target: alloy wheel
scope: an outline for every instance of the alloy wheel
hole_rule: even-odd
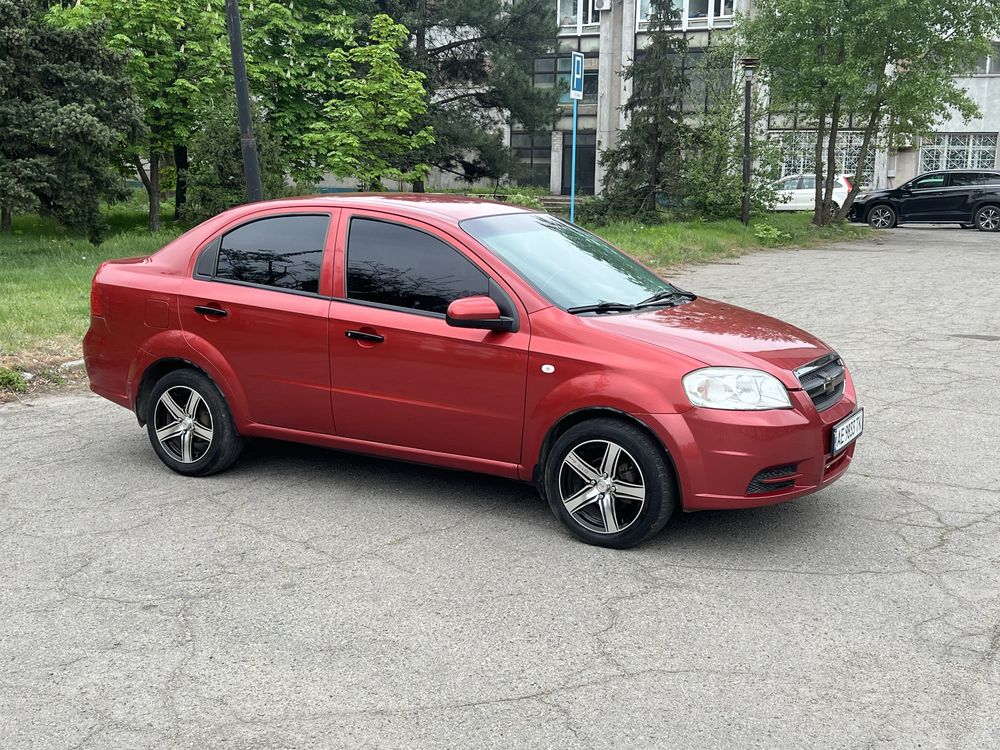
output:
[[[1000,210],[991,206],[985,208],[980,211],[977,217],[977,223],[979,228],[986,231],[996,231],[1000,226]]]
[[[204,398],[195,390],[187,386],[177,385],[163,392],[156,405],[154,413],[154,425],[156,437],[160,445],[167,454],[176,461],[187,464],[194,463],[204,457],[211,447],[213,439],[213,421],[211,412]]]
[[[884,207],[875,207],[870,214],[870,222],[872,226],[881,229],[886,229],[892,227],[892,211]]]
[[[615,534],[629,528],[640,516],[646,501],[646,486],[638,463],[632,455],[618,444],[607,440],[590,440],[577,445],[567,453],[561,464],[558,478],[560,498],[570,516],[585,529],[599,534]]]

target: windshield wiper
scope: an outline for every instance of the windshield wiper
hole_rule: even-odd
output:
[[[567,308],[566,312],[573,314],[592,312],[598,313],[617,312],[629,312],[636,308],[632,305],[616,302],[603,302],[596,304],[586,305]]]
[[[633,307],[637,309],[645,307],[664,305],[677,305],[684,301],[690,301],[696,299],[696,295],[692,293],[673,288],[673,289],[661,290],[648,298],[637,303]]]

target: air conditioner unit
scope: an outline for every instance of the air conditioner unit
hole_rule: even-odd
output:
[[[612,7],[612,0],[593,0],[593,9],[596,11],[610,11]]]

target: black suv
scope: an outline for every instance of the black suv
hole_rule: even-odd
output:
[[[1000,231],[1000,171],[978,170],[950,170],[925,173],[896,188],[860,193],[852,205],[848,218],[856,222],[866,222],[875,229],[887,229],[902,223],[959,223],[965,228],[976,228],[982,231]]]

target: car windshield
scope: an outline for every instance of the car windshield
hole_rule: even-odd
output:
[[[674,287],[593,234],[546,214],[519,213],[464,220],[460,225],[465,231],[502,259],[551,302],[565,309],[604,303],[637,304],[661,292],[677,291]]]

